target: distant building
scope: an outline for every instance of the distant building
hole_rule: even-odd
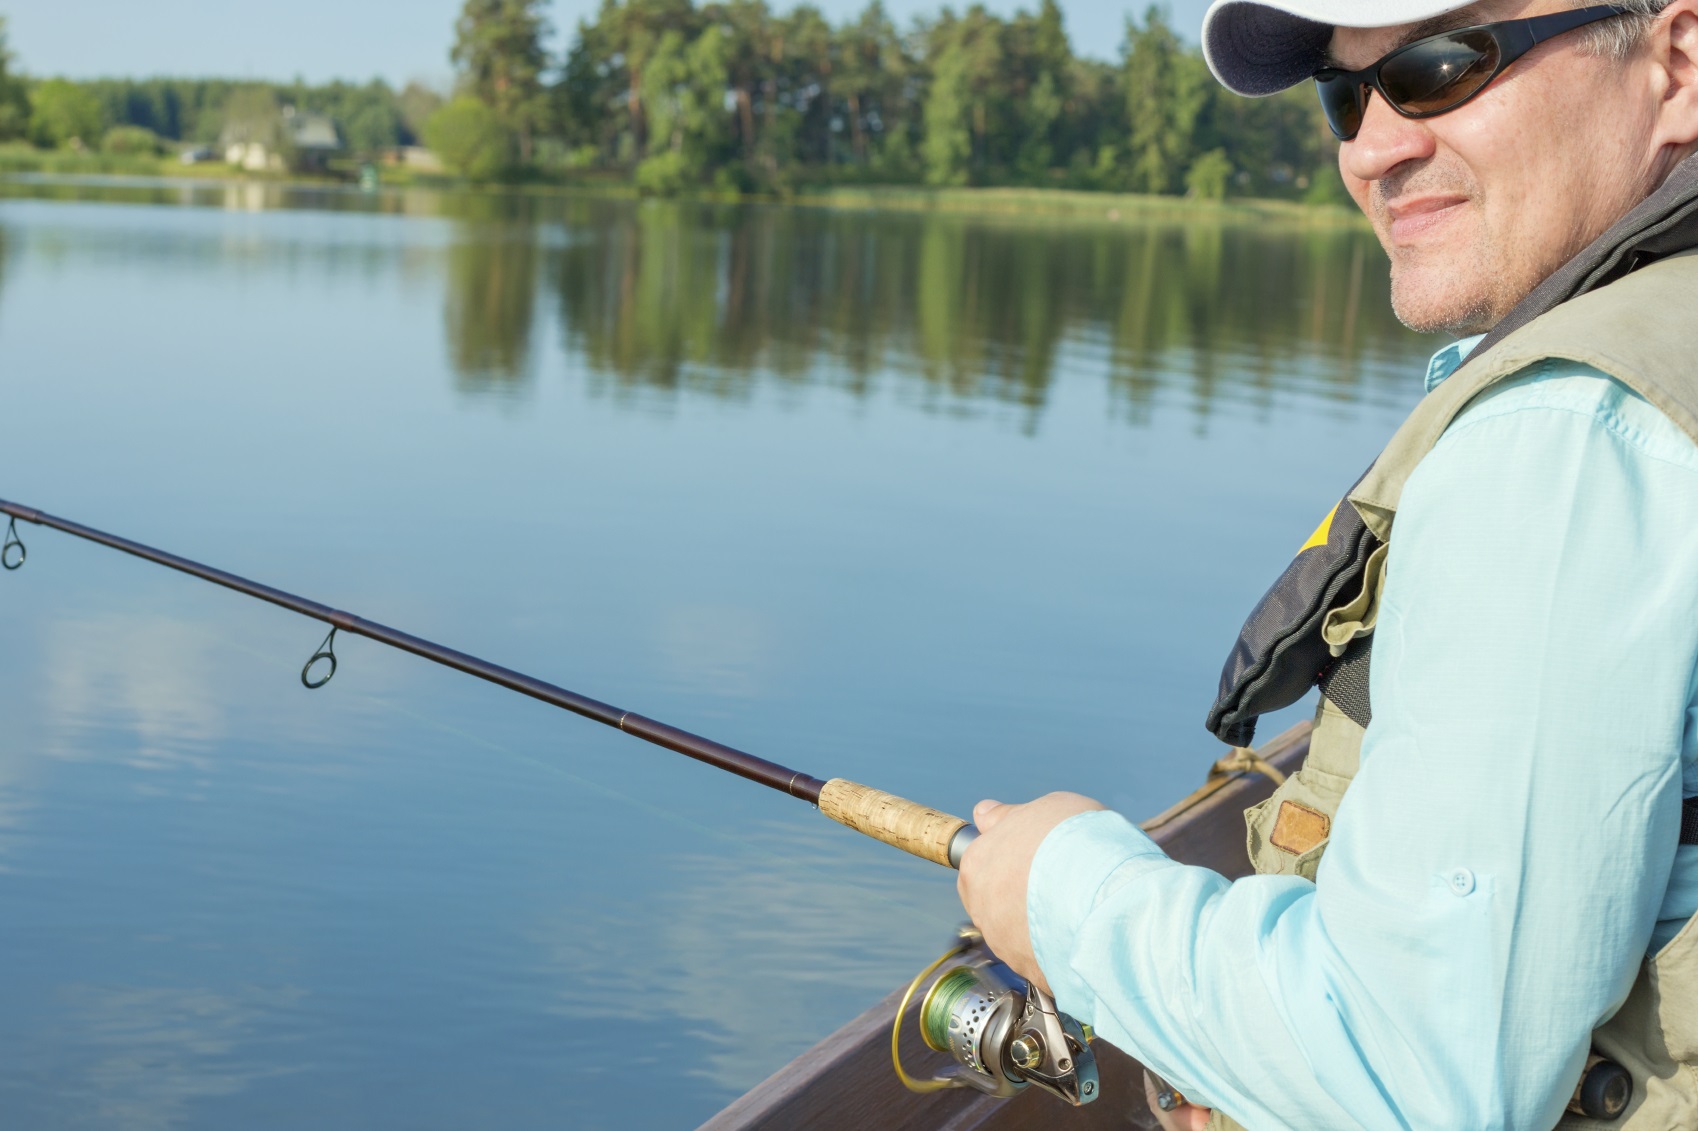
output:
[[[260,132],[248,127],[237,130],[227,129],[222,144],[225,162],[248,171],[263,172],[279,172],[291,167],[301,171],[323,171],[331,157],[342,150],[343,146],[334,122],[329,116],[299,110],[292,106],[284,106],[275,125]],[[266,137],[254,137],[254,133],[263,133]]]
[[[250,142],[235,142],[225,148],[225,160],[227,164],[249,171],[283,171],[284,164],[281,154],[273,151],[264,142],[258,141]]]
[[[292,106],[285,106],[282,111],[284,134],[295,154],[296,168],[322,170],[332,156],[343,148],[335,123],[331,118],[325,115],[301,111]]]

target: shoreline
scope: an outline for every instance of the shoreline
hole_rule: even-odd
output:
[[[474,182],[448,176],[421,174],[380,167],[377,189],[364,191],[357,182],[338,176],[250,174],[216,163],[186,166],[171,158],[139,160],[43,153],[41,162],[17,160],[17,151],[0,149],[0,183],[123,188],[249,186],[295,190],[341,189],[351,193],[419,191],[476,195],[510,195],[704,204],[808,207],[840,211],[925,213],[1007,220],[1033,219],[1089,221],[1100,224],[1164,222],[1276,222],[1305,227],[1361,227],[1365,221],[1349,206],[1249,197],[1213,201],[1184,197],[1054,188],[1004,187],[935,188],[906,185],[812,185],[786,195],[701,191],[669,197],[643,196],[631,183],[603,178]]]

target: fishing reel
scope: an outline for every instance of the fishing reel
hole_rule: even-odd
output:
[[[987,950],[977,929],[967,925],[960,930],[957,945],[914,979],[900,1003],[892,1033],[892,1056],[898,1078],[912,1091],[929,1092],[954,1087],[968,1087],[1006,1099],[1033,1085],[1076,1106],[1096,1100],[1100,1087],[1089,1029],[1057,1009],[1050,996],[1015,973]],[[898,1050],[902,1019],[915,992],[927,977],[952,960],[958,960],[936,979],[923,999],[919,1011],[920,1034],[928,1048],[949,1054],[955,1063],[930,1080],[915,1080],[903,1068]]]

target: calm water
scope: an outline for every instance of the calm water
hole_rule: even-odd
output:
[[[1249,226],[1044,225],[823,211],[121,183],[73,186],[11,182],[0,197],[0,495],[139,538],[428,636],[824,776],[848,776],[961,812],[979,798],[1076,787],[1144,816],[1196,785],[1218,750],[1199,725],[1239,618],[1412,404],[1428,342],[1399,329],[1387,313],[1383,261],[1364,233]],[[690,1128],[932,959],[959,914],[950,875],[840,830],[803,805],[559,712],[355,638],[338,643],[342,671],[316,694],[296,680],[322,626],[52,532],[27,527],[28,565],[0,579],[0,1104],[9,1126]]]

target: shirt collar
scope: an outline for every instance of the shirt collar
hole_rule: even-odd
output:
[[[1425,390],[1430,393],[1457,370],[1485,335],[1481,334],[1461,339],[1446,346],[1433,354],[1426,371],[1424,379]]]

